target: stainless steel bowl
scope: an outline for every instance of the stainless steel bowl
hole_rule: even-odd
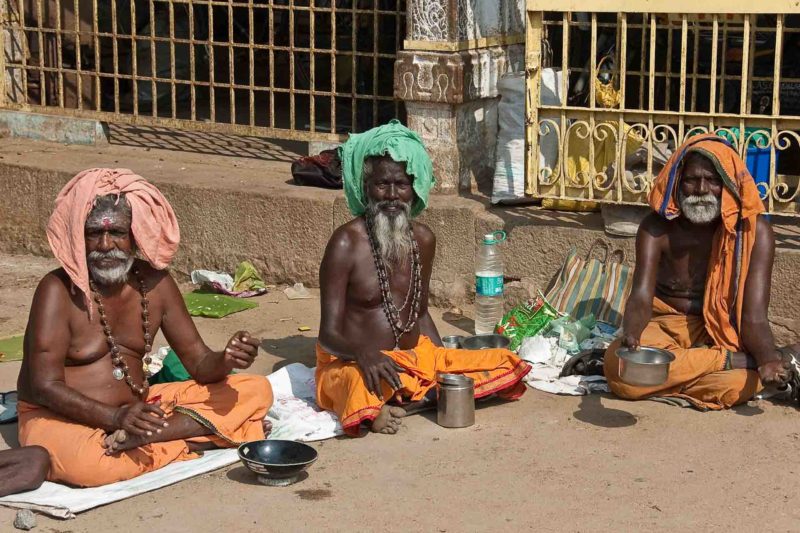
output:
[[[486,334],[482,335],[476,335],[464,338],[461,342],[461,349],[472,350],[500,348],[508,348],[510,343],[510,339],[502,335],[496,334]]]
[[[655,386],[663,384],[667,379],[670,365],[675,359],[674,354],[664,349],[643,346],[636,350],[630,350],[626,348],[619,348],[616,352],[619,362],[619,375],[621,380],[628,384],[638,386]]]
[[[245,443],[239,446],[238,451],[239,458],[246,467],[257,475],[258,480],[264,485],[277,486],[283,486],[292,484],[300,480],[301,475],[318,457],[318,452],[309,445],[299,442],[275,439],[277,440],[262,440]]]
[[[451,335],[449,336],[442,337],[442,342],[444,347],[454,349],[460,348],[462,339],[465,337],[458,335]]]

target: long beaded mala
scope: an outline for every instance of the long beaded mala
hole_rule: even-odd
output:
[[[90,288],[93,293],[94,300],[97,304],[100,321],[110,349],[113,367],[112,375],[116,381],[124,380],[136,395],[143,396],[150,386],[146,375],[141,386],[135,383],[130,375],[128,366],[122,357],[120,351],[107,320],[103,302],[94,282],[90,279]],[[146,285],[138,270],[134,268],[133,272],[138,281],[141,298],[142,315],[145,346],[144,364],[148,364],[152,361],[149,355],[152,345],[152,337],[148,330],[150,326]]]
[[[378,280],[381,292],[383,310],[392,330],[395,341],[395,349],[399,349],[401,337],[412,330],[418,320],[422,289],[421,261],[418,245],[409,228],[412,246],[411,279],[409,283],[409,294],[411,294],[411,307],[406,325],[402,322],[400,314],[408,304],[408,294],[402,307],[398,309],[394,302],[394,298],[391,291],[389,275],[385,264],[379,253],[374,237],[372,221],[369,216],[365,216],[365,220],[369,242],[378,276]]]

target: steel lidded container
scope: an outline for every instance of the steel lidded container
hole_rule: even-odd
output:
[[[468,427],[474,424],[475,416],[474,387],[474,380],[464,375],[441,373],[436,376],[439,389],[437,412],[437,421],[440,426],[451,428],[457,428]]]

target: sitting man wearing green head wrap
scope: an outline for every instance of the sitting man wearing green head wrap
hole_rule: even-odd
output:
[[[507,399],[517,399],[526,389],[521,380],[530,369],[529,365],[505,349],[470,351],[443,348],[439,334],[428,310],[429,285],[436,246],[435,236],[429,228],[413,219],[425,209],[434,180],[431,161],[418,135],[394,120],[388,124],[351,137],[340,149],[346,200],[354,219],[335,230],[328,244],[320,270],[321,314],[316,377],[318,405],[338,414],[346,433],[352,436],[362,435],[368,430],[389,434],[396,433],[405,414],[433,404],[436,396],[436,374],[440,372],[464,374],[474,379],[476,399],[494,394]]]

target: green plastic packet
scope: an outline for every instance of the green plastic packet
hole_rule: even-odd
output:
[[[541,296],[515,307],[504,316],[495,328],[495,333],[501,334],[511,339],[509,349],[516,352],[525,338],[535,336],[543,330],[554,320],[559,316],[558,311],[553,307]]]
[[[266,286],[253,264],[248,261],[243,261],[236,268],[234,276],[234,283],[232,288],[233,292],[252,291],[257,290],[266,289]]]

